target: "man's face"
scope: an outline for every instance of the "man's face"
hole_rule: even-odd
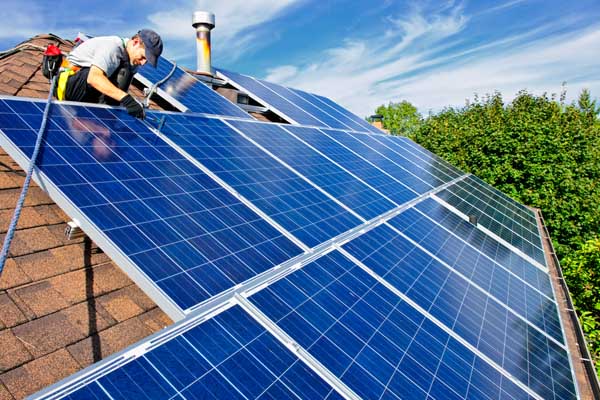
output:
[[[147,61],[146,56],[145,47],[143,43],[140,39],[136,38],[137,39],[133,39],[129,50],[128,51],[131,64],[135,66],[140,66],[144,65]]]

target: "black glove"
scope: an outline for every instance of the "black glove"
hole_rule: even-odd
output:
[[[120,102],[122,106],[124,106],[129,114],[137,118],[144,119],[145,117],[145,112],[143,106],[134,98],[129,94],[122,98]]]

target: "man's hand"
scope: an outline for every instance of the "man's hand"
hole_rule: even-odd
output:
[[[128,94],[120,100],[121,103],[126,109],[129,114],[137,118],[144,119],[145,115],[144,109],[141,103],[139,102],[129,94]]]

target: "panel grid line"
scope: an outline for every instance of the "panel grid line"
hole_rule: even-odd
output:
[[[530,263],[545,273],[549,273],[548,268],[542,265],[536,260],[531,257],[513,245],[480,224],[476,224],[475,227],[487,235],[491,237],[495,240],[499,242],[512,251],[525,259]],[[469,217],[453,206],[437,196],[433,195],[432,198],[441,205],[451,211],[465,221],[469,221]]]
[[[360,400],[359,396],[337,377],[334,375],[307,351],[298,344],[285,332],[258,308],[244,297],[238,295],[237,299],[241,307],[262,326],[298,357],[308,366],[334,388],[340,395],[349,400]]]
[[[243,203],[268,222],[281,233],[305,251],[309,249],[307,246],[270,217],[228,184],[197,160],[190,155],[167,136],[152,127],[150,129],[162,139],[168,143],[189,161],[195,165],[233,195]]]
[[[545,336],[563,349],[568,350],[565,344],[561,343],[542,329],[535,325],[526,318],[516,311],[512,309],[509,305],[499,299],[491,293],[483,288],[478,284],[454,268],[437,256],[390,224],[386,223],[386,226],[391,229],[400,236],[422,251],[458,276],[484,294],[518,318],[524,322],[529,326]],[[547,299],[552,301],[556,304],[553,299]],[[450,277],[447,275],[446,280]]]
[[[417,212],[447,232],[452,236],[463,242],[468,246],[489,260],[493,263],[501,268],[511,275],[543,296],[547,299],[555,302],[555,300],[527,281],[503,265],[499,263],[495,260],[485,253],[480,251],[476,248],[470,243],[462,238],[458,236],[443,225],[439,224],[428,215],[424,213],[420,210],[416,209]],[[432,195],[431,198],[434,199],[436,195]]]
[[[451,329],[447,327],[440,321],[417,304],[411,299],[398,290],[392,285],[378,275],[359,260],[354,257],[341,247],[337,249],[344,255],[360,267],[366,272],[403,300],[405,301],[449,335],[466,347],[472,352],[477,355],[500,373],[533,397],[539,400],[543,400],[538,394],[534,392],[511,374],[491,359],[469,343]]]
[[[283,129],[298,140],[300,141],[328,160],[332,163],[348,173],[361,182],[369,187],[384,198],[397,206],[401,205],[391,199],[369,183],[356,175],[351,171],[343,166],[309,143],[307,141],[303,140],[301,136],[295,134],[290,130],[286,127],[282,127]]]
[[[303,180],[325,195],[332,200],[345,209],[357,218],[364,223],[367,220],[364,218],[344,203],[323,189],[318,185],[297,170],[281,159],[257,142],[251,138],[242,131],[230,123],[226,119],[222,119],[222,121],[239,134],[278,162],[298,176]]]

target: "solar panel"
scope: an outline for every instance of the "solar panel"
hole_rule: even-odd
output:
[[[387,288],[362,269],[335,250],[248,298],[259,309],[363,399],[434,398],[528,398],[528,393],[512,381],[506,373],[491,365]]]
[[[192,157],[203,164],[215,174],[297,238],[310,247],[320,244],[359,225],[361,221],[333,199],[271,157],[222,121],[197,116],[169,115],[162,131],[174,143],[183,149]]]
[[[521,251],[543,266],[546,266],[545,257],[541,242],[541,237],[533,211],[526,209],[522,206],[517,206],[513,200],[490,189],[482,182],[473,177],[450,187],[437,195],[443,200],[467,216],[473,215],[477,217],[477,223],[488,229],[496,234],[508,243]]]
[[[357,122],[346,114],[341,112],[337,109],[333,107],[319,99],[316,95],[297,89],[290,88],[290,90],[304,99],[318,107],[325,112],[344,124],[347,128],[343,127],[339,129],[350,129],[356,131],[368,131],[362,124]],[[333,125],[332,128],[336,128]]]
[[[201,302],[301,253],[301,249],[161,139],[141,122],[120,110],[70,105],[53,105],[37,167],[43,173],[44,185],[67,213],[81,222],[84,229],[160,305],[175,319],[181,318],[182,312]],[[3,148],[24,167],[32,151],[45,102],[0,99],[0,128]]]
[[[286,126],[285,129],[290,132],[303,141],[319,151],[338,164],[362,179],[397,204],[402,204],[416,197],[416,192],[398,180],[383,171],[373,164],[362,157],[360,153],[354,152],[320,131],[311,128],[295,126]]]
[[[277,125],[240,121],[230,121],[232,125],[265,148],[270,152],[329,193],[364,218],[368,220],[376,217],[392,209],[395,205],[347,171],[332,162],[289,134],[281,127]],[[318,130],[312,129],[315,133],[323,135]]]
[[[236,105],[232,103],[204,84],[177,66],[172,76],[165,82],[159,85],[157,93],[181,111],[186,111],[236,117],[248,119],[253,119],[250,115]],[[165,78],[171,71],[175,65],[163,57],[159,57],[156,69],[147,63],[139,68],[135,78],[147,86],[150,87]]]
[[[468,176],[406,138],[367,133],[359,119],[334,103],[310,94],[244,77],[319,122],[319,127],[266,123],[236,118],[209,102],[211,116],[188,113],[148,113],[161,121],[161,132],[117,109],[64,103],[53,105],[38,165],[38,179],[61,208],[81,223],[82,229],[173,318],[186,320],[43,393],[48,398],[95,399],[166,398],[301,398],[560,399],[577,397],[571,364],[553,287],[545,262],[536,214],[472,176]],[[29,161],[45,102],[0,98],[0,145],[23,167]],[[365,131],[326,128],[335,124]],[[189,96],[194,101],[204,101],[198,93]],[[479,217],[476,224],[468,222],[470,214]]]
[[[544,399],[574,398],[576,394],[570,368],[568,352],[562,341],[562,333],[558,319],[555,326],[545,324],[545,308],[557,309],[555,304],[550,298],[540,304],[528,304],[530,313],[523,315],[495,296],[498,287],[509,286],[510,296],[524,296],[528,301],[536,298],[530,293],[519,293],[519,286],[505,280],[507,275],[486,269],[485,264],[477,263],[474,273],[483,275],[488,274],[489,285],[477,287],[469,280],[455,272],[461,269],[462,256],[454,266],[456,270],[449,268],[386,226],[382,225],[342,246],[347,251],[404,294],[479,351]],[[437,253],[457,251],[455,245]]]
[[[424,193],[432,189],[435,186],[420,178],[421,172],[417,167],[407,169],[401,165],[405,163],[400,157],[394,154],[388,157],[381,153],[386,153],[383,145],[373,139],[368,145],[353,137],[349,132],[336,130],[323,129],[323,132],[335,140],[362,157],[386,173],[405,185],[418,194]]]
[[[333,128],[344,129],[352,129],[325,111],[287,87],[262,80],[257,80],[262,84],[270,89],[293,104],[297,106],[312,116],[320,121],[320,125]]]
[[[507,269],[539,291],[547,296],[552,296],[552,287],[547,270],[539,267],[516,253],[506,246],[466,221],[437,202],[432,200],[426,200],[414,207],[441,226],[447,231],[467,242],[473,248],[484,254],[486,257],[500,265],[504,265]],[[413,218],[423,219],[415,214]]]
[[[363,128],[357,131],[365,131],[378,134],[382,134],[382,131],[370,124],[368,122],[352,113],[327,97],[314,94],[313,96],[317,98],[321,102],[327,105],[336,110],[341,114],[346,116],[346,117]]]
[[[422,167],[436,177],[445,182],[449,181],[463,175],[463,173],[442,160],[422,153],[418,151],[407,143],[410,140],[401,140],[400,137],[393,135],[374,135],[373,138],[383,144],[391,150],[399,154],[411,162]]]
[[[241,90],[247,93],[268,107],[288,121],[305,125],[323,126],[323,123],[300,108],[271,90],[253,78],[225,70],[219,69],[218,73],[226,77],[228,81]]]
[[[327,99],[266,81],[225,70],[219,69],[219,74],[227,79],[232,85],[254,97],[260,102],[270,107],[277,113],[290,122],[303,125],[312,125],[346,130],[348,129],[363,132],[382,133],[382,132],[338,105]]]
[[[237,305],[206,321],[194,319],[172,327],[105,361],[101,367],[84,370],[70,382],[53,386],[40,393],[38,399],[98,400],[161,399],[226,399],[341,398],[327,383],[311,370]]]

